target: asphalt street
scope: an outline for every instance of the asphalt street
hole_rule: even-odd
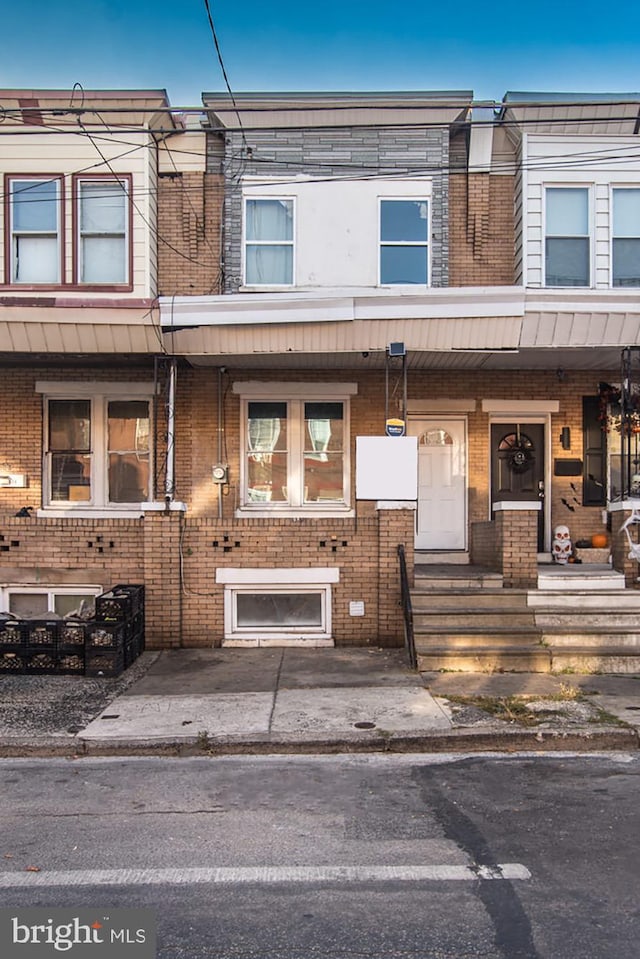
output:
[[[158,959],[468,959],[637,959],[640,922],[638,857],[640,758],[632,754],[402,755],[28,760],[0,760],[1,898],[3,906],[149,906],[157,911]]]

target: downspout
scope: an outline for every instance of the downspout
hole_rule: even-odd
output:
[[[217,384],[218,388],[217,405],[217,463],[222,464],[224,452],[223,445],[223,436],[224,424],[222,403],[223,405],[223,377],[226,372],[226,367],[219,367]],[[223,485],[221,482],[218,486],[218,519],[223,520]]]
[[[171,358],[169,365],[169,375],[167,405],[167,458],[165,480],[165,504],[167,508],[174,498],[175,492],[175,402],[177,362],[175,358]]]

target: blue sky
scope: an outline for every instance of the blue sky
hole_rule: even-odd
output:
[[[209,0],[230,83],[234,91],[393,90],[470,89],[481,99],[498,99],[508,90],[579,92],[637,92],[640,88],[640,3],[636,0],[620,0],[608,7],[597,0],[537,0],[536,4],[517,4],[517,0],[486,3],[462,1],[430,4],[425,0],[396,3],[377,0],[324,0],[320,3],[256,0]],[[0,54],[0,87],[70,88],[76,81],[89,88],[166,88],[173,106],[198,105],[201,92],[225,89],[206,16],[204,0],[85,0],[17,0],[4,9]]]

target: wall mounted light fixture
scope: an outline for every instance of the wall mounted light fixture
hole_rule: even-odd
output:
[[[570,428],[566,426],[562,428],[560,435],[560,442],[562,449],[567,450],[571,450],[571,432]]]

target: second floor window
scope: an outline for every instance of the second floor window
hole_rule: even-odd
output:
[[[590,281],[589,188],[565,187],[546,189],[545,221],[546,225],[545,248],[545,284],[549,287],[589,287]]]
[[[381,285],[420,284],[425,286],[428,282],[428,203],[426,199],[380,199],[380,253],[379,276]]]
[[[294,225],[293,199],[247,199],[245,203],[245,283],[249,285],[270,286],[289,286],[293,284]]]
[[[61,255],[60,179],[28,179],[16,178],[9,181],[10,211],[10,282],[21,284],[56,284],[60,283]]]
[[[619,188],[612,191],[613,217],[612,260],[612,286],[617,287],[640,287],[640,188]]]
[[[128,278],[127,209],[127,196],[124,184],[117,181],[103,180],[77,180],[78,219],[79,227],[77,240],[78,246],[78,279],[80,283],[96,285],[126,283]]]

